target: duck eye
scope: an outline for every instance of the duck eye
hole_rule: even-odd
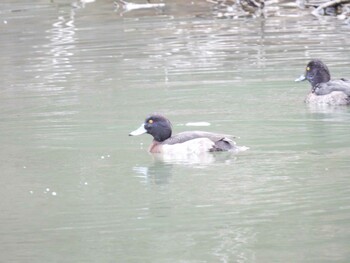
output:
[[[153,120],[151,119],[147,121],[149,122],[147,123],[152,124],[153,122]]]
[[[307,66],[306,71],[309,71],[310,69],[310,67],[308,67]]]

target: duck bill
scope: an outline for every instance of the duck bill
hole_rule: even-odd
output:
[[[306,79],[305,75],[302,74],[299,78],[295,79],[295,82],[305,81]]]
[[[147,133],[147,131],[144,127],[144,124],[142,124],[138,129],[129,133],[129,136],[136,136],[141,135]]]

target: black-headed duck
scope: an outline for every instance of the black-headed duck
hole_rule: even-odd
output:
[[[172,136],[172,130],[170,121],[162,115],[158,114],[153,114],[146,118],[144,123],[136,130],[130,133],[129,136],[134,136],[147,133],[153,136],[153,141],[149,148],[149,152],[154,153],[182,152],[197,153],[220,151],[230,151],[237,152],[246,150],[249,148],[243,146],[241,147],[236,145],[236,143],[232,140],[233,136],[202,131],[190,131],[182,132]]]
[[[317,104],[342,105],[350,105],[350,81],[343,78],[338,80],[331,80],[330,72],[327,66],[321,61],[317,59],[314,59],[309,62],[306,67],[305,75],[302,75],[294,81],[301,81],[308,80],[312,87],[310,92],[305,100],[306,103]]]

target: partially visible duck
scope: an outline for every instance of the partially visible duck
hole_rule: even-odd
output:
[[[232,151],[236,152],[249,149],[246,147],[240,147],[232,140],[233,136],[202,131],[190,131],[182,132],[172,136],[172,130],[170,121],[162,115],[158,114],[153,114],[146,118],[145,122],[136,130],[130,133],[129,136],[135,136],[147,133],[153,136],[153,141],[149,148],[149,152],[154,153],[184,152],[193,153],[198,153],[220,151]]]
[[[308,80],[312,87],[310,93],[305,100],[306,103],[318,104],[339,105],[350,105],[350,81],[343,78],[338,80],[331,80],[330,72],[327,66],[320,60],[314,59],[307,64],[306,69],[305,75],[302,75],[294,81],[301,81]]]
[[[218,16],[221,17],[239,17],[248,15],[252,15],[256,17],[263,15],[263,11],[265,4],[265,0],[207,0],[207,2],[214,4],[213,7],[214,11],[216,11]]]

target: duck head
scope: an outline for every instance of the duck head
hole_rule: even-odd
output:
[[[321,61],[317,59],[313,59],[315,60],[312,60],[307,64],[305,74],[296,79],[295,81],[301,81],[308,80],[312,86],[313,87],[320,83],[324,83],[330,81],[330,73],[328,67]]]
[[[171,137],[172,133],[171,124],[169,120],[163,116],[159,114],[153,114],[146,118],[144,123],[136,130],[130,133],[129,132],[129,136],[135,136],[147,133],[153,136],[154,140],[160,142],[161,142]]]

